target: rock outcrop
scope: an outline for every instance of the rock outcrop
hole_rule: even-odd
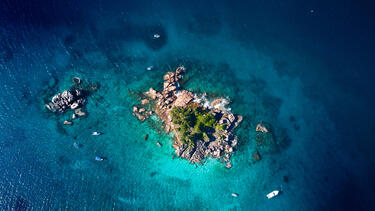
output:
[[[76,90],[70,91],[66,90],[61,93],[56,94],[48,104],[46,104],[46,108],[53,112],[64,112],[68,109],[76,109],[81,106],[85,104],[86,100],[83,96],[82,91],[78,89],[74,89]]]
[[[132,115],[137,117],[139,121],[143,122],[144,121],[152,115],[153,113],[152,111],[148,111],[144,108],[139,106],[133,106],[133,111]]]
[[[267,129],[267,126],[262,123],[259,123],[256,128],[256,132],[260,132],[267,133],[269,132],[269,129]]]

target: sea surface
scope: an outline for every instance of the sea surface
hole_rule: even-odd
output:
[[[374,5],[364,1],[322,1],[272,0],[226,1],[222,0],[157,1],[49,0],[2,0],[0,7],[0,210],[375,210],[375,107],[374,70],[375,28]],[[182,85],[185,89],[231,98],[231,112],[244,116],[244,120],[236,131],[240,143],[232,158],[233,167],[227,170],[220,161],[209,159],[202,165],[195,165],[178,158],[173,159],[172,135],[158,132],[150,121],[140,123],[132,114],[132,106],[139,103],[139,94],[151,87],[160,90],[164,73],[182,65],[187,68],[187,81]],[[44,104],[56,94],[72,87],[72,77],[80,77],[84,82],[98,83],[99,89],[91,95],[85,108],[87,116],[74,120],[72,127],[62,124],[72,112],[56,115],[46,110]],[[262,121],[271,124],[276,143],[261,149],[255,141],[255,126]],[[280,195],[268,200],[265,195],[275,189],[283,191]],[[254,162],[252,155],[257,150],[262,160]],[[106,160],[101,162],[95,161],[95,156],[104,156]],[[91,136],[92,131],[104,132],[102,136]],[[160,34],[160,39],[154,39],[153,34]],[[80,144],[78,150],[72,143]],[[164,145],[158,148],[157,141]]]

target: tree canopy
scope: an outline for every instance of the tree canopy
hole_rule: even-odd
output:
[[[201,140],[206,141],[210,141],[210,135],[216,131],[214,130],[223,130],[226,124],[219,124],[213,115],[204,110],[200,108],[184,107],[180,107],[174,106],[170,112],[172,119],[173,124],[179,126],[175,129],[178,131],[180,140],[183,144],[188,144],[188,147],[194,147],[196,141]]]

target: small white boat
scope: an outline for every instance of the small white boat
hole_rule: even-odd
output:
[[[95,159],[97,161],[103,161],[107,159],[104,157],[96,156]]]
[[[233,196],[231,197],[238,197],[238,195],[239,194],[235,193],[230,194]]]
[[[159,34],[155,34],[152,36],[156,39],[160,38],[160,35]]]
[[[100,132],[94,131],[96,132],[92,132],[92,135],[97,136],[102,135],[102,133]]]
[[[279,190],[275,190],[266,195],[267,198],[270,199],[278,195],[280,191]]]
[[[151,71],[153,68],[153,66],[150,66],[146,68],[146,70]]]

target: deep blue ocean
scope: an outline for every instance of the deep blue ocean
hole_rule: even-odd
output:
[[[221,1],[175,0],[146,1],[60,0],[1,0],[0,8],[0,210],[330,210],[375,210],[375,52],[375,5],[364,1],[278,0]],[[183,85],[187,90],[205,92],[230,98],[232,111],[245,117],[236,133],[239,137],[239,145],[232,158],[233,167],[228,170],[218,160],[209,159],[203,166],[195,166],[182,159],[173,159],[172,135],[157,132],[152,124],[141,123],[131,114],[133,105],[139,103],[135,93],[144,92],[151,86],[160,90],[164,73],[181,65],[186,66],[190,79]],[[99,84],[100,89],[89,97],[85,109],[88,115],[75,121],[71,127],[61,124],[68,114],[56,115],[46,110],[44,103],[55,94],[69,88],[74,76]],[[253,163],[252,154],[258,148],[254,137],[256,124],[262,121],[271,123],[277,144],[273,150],[260,150],[261,160]],[[272,199],[267,199],[265,195],[275,189],[281,189],[283,193]],[[95,155],[108,158],[102,162],[95,162]],[[102,136],[91,136],[92,131],[104,132]],[[156,41],[151,37],[156,33],[162,36]],[[80,143],[78,150],[72,143]],[[239,197],[232,197],[230,193],[237,193]],[[149,133],[147,142],[142,138]],[[163,147],[157,147],[156,142],[162,143]],[[152,65],[152,71],[145,69]]]

